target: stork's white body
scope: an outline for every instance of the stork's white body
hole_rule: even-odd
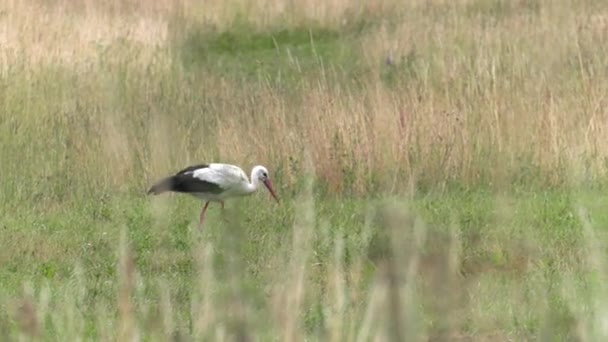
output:
[[[201,168],[197,169],[192,172],[192,177],[210,183],[216,184],[224,190],[220,193],[202,192],[194,192],[190,194],[202,200],[220,202],[227,198],[233,197],[250,195],[256,190],[250,182],[244,171],[239,167],[234,165],[217,163],[211,163],[205,168]]]

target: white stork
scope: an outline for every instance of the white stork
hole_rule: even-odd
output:
[[[174,175],[165,178],[156,183],[149,189],[148,194],[152,194],[157,195],[169,191],[189,194],[206,202],[200,214],[199,228],[202,225],[206,210],[210,202],[219,202],[224,209],[224,200],[231,197],[244,196],[250,195],[257,190],[260,182],[265,185],[275,200],[280,203],[273,189],[267,170],[264,166],[255,166],[251,172],[251,183],[247,178],[247,176],[243,170],[235,165],[215,163],[190,166],[178,172]]]

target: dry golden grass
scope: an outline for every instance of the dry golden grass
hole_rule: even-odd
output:
[[[606,172],[606,113],[605,50],[598,48],[606,42],[605,6],[551,2],[501,2],[497,9],[481,1],[430,4],[419,2],[398,6],[396,2],[380,2],[377,8],[362,10],[362,2],[334,1],[317,6],[307,2],[290,9],[283,1],[269,2],[265,7],[242,1],[232,3],[212,2],[202,9],[194,2],[137,1],[114,3],[61,1],[50,3],[12,1],[4,4],[0,40],[4,71],[31,73],[21,81],[41,83],[42,89],[63,83],[62,95],[49,94],[39,107],[20,109],[21,116],[63,122],[71,145],[64,153],[79,149],[75,163],[105,176],[105,184],[127,184],[134,168],[151,167],[143,172],[156,175],[186,161],[221,158],[243,164],[266,163],[277,169],[282,160],[301,160],[305,150],[312,154],[317,174],[335,190],[369,191],[370,179],[385,190],[404,191],[414,183],[441,184],[452,181],[506,187],[525,176],[539,179],[544,185],[561,185],[582,180],[601,179]],[[179,66],[168,40],[176,35],[175,20],[183,21],[182,35],[190,25],[227,23],[218,30],[229,30],[230,20],[242,8],[249,8],[245,20],[255,30],[266,31],[282,17],[287,26],[315,21],[330,28],[343,17],[354,21],[370,16],[387,18],[364,32],[357,49],[367,71],[363,77],[353,81],[335,65],[317,66],[320,78],[302,77],[295,99],[283,95],[283,89],[261,80],[244,82],[210,71],[194,75]],[[45,66],[78,74],[41,79],[34,71]],[[175,98],[177,106],[158,108],[159,97],[176,96],[183,91],[183,98]],[[9,92],[4,96],[34,103],[40,94],[13,94]],[[78,115],[88,115],[94,131],[78,126]],[[285,182],[296,180],[298,171],[284,167]],[[389,86],[382,77],[393,72],[401,80]],[[89,109],[94,105],[100,109],[84,114],[79,109]],[[201,112],[202,100],[211,105]],[[28,91],[26,83],[14,91]],[[102,140],[91,142],[91,133]],[[201,125],[194,122],[206,116]]]

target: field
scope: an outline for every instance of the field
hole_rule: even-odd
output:
[[[597,0],[461,0],[366,1],[138,0],[111,1],[79,0],[11,0],[0,3],[0,335],[3,341],[152,340],[193,341],[205,340],[456,341],[600,341],[608,339],[608,51],[608,2]],[[277,205],[265,191],[226,203],[226,210],[211,204],[203,230],[198,228],[199,200],[179,195],[148,196],[145,191],[157,180],[190,164],[213,161],[235,163],[249,172],[255,164],[267,166],[281,202]]]

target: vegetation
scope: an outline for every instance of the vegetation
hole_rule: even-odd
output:
[[[0,332],[4,339],[75,340],[433,340],[605,340],[608,334],[607,193],[608,149],[607,145],[608,3],[601,1],[488,0],[446,1],[266,1],[232,0],[189,1],[36,1],[0,3],[0,242]],[[264,193],[226,203],[226,213],[211,205],[203,231],[196,228],[201,203],[186,196],[145,196],[146,190],[156,180],[187,165],[207,161],[233,162],[248,170],[257,163],[268,167],[282,202],[278,206]]]

